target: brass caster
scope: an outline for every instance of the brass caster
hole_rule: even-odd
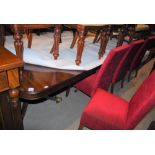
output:
[[[58,104],[62,101],[62,97],[58,96],[54,96],[53,99],[56,103],[57,104]]]

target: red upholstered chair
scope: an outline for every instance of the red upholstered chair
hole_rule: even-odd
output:
[[[143,45],[137,52],[129,68],[129,73],[128,80],[130,80],[131,72],[135,70],[136,70],[136,76],[138,71],[138,70],[141,64],[143,58],[147,50],[148,50],[155,47],[155,36],[150,36],[152,37],[148,37],[145,41]]]
[[[123,57],[124,55],[130,47],[130,45],[124,45],[119,47],[118,47],[111,50],[107,57],[100,68],[96,73],[81,81],[75,85],[74,86],[78,89],[80,90],[89,96],[91,96],[93,95],[95,91],[98,87],[103,89],[108,90],[109,87],[111,83],[114,72],[116,69],[119,63]]]
[[[97,129],[95,130],[104,129],[134,129],[136,126],[142,119],[155,105],[155,71],[153,71],[151,75],[147,78],[137,91],[133,97],[131,99],[129,103],[123,99],[121,99],[121,98],[111,94],[99,88],[96,91],[94,95],[84,110],[84,111],[81,117],[79,129],[82,129],[84,126],[91,129]]]
[[[132,43],[131,42],[130,49],[127,51],[126,52],[124,56],[121,60],[115,71],[112,79],[111,92],[113,92],[114,86],[115,83],[121,80],[121,87],[123,87],[124,80],[125,76],[129,69],[129,67],[133,59],[136,54],[136,53],[140,48],[143,45],[144,41],[144,40],[138,40],[140,41],[136,41]]]

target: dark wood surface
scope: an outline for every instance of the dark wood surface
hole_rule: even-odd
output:
[[[19,100],[19,88],[20,84],[19,67],[20,69],[23,65],[23,64],[22,60],[17,57],[4,48],[2,47],[0,47],[0,129],[23,129],[23,123],[21,115],[21,106]]]
[[[72,71],[55,69],[38,66],[35,65],[25,64],[23,72],[23,77],[21,83],[21,89],[20,98],[26,100],[37,100],[45,97],[49,95],[55,95],[63,91],[69,87],[90,75],[96,72],[96,70],[100,67],[97,67],[91,70],[87,71]]]

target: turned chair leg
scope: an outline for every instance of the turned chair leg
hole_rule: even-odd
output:
[[[70,88],[71,87],[67,88],[66,93],[66,97],[68,97],[70,92]]]
[[[78,130],[83,130],[84,126],[80,124],[78,128]]]
[[[22,117],[23,120],[24,118],[28,107],[28,103],[24,102],[21,109]]]
[[[100,31],[97,31],[96,35],[95,33],[95,39],[94,37],[93,43],[97,43],[96,42],[100,33]]]
[[[72,42],[70,48],[73,48],[74,47],[76,42],[78,38],[78,32],[76,31],[74,32],[72,33],[74,33]]]

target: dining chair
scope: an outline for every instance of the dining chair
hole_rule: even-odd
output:
[[[75,88],[85,93],[86,95],[91,96],[94,94],[95,90],[99,87],[103,89],[108,90],[112,81],[112,78],[116,69],[119,64],[119,63],[127,51],[129,50],[130,46],[131,45],[125,45],[115,48],[112,49],[103,63],[99,70],[94,74],[74,85]]]
[[[88,128],[97,130],[101,130],[105,129],[105,130],[130,129],[134,129],[136,126],[143,118],[155,105],[155,71],[153,71],[151,75],[146,79],[134,95],[129,102],[104,90],[100,88],[98,88],[88,104],[84,110],[82,114],[80,122],[79,129],[83,129],[83,127],[87,127]]]
[[[114,88],[114,84],[118,82],[119,81],[121,81],[121,88],[123,88],[123,85],[125,77],[128,71],[130,65],[136,53],[140,48],[143,45],[144,41],[145,40],[137,40],[139,41],[134,41],[134,42],[130,44],[130,49],[127,51],[126,52],[124,56],[121,60],[114,73],[111,84],[111,92],[113,93]]]
[[[147,38],[145,39],[147,40],[145,40],[143,45],[141,47],[136,53],[134,58],[133,59],[129,68],[128,82],[130,80],[131,74],[135,69],[136,72],[135,77],[137,76],[139,68],[141,67],[143,58],[147,50],[149,50],[155,47],[155,36],[151,36]]]

